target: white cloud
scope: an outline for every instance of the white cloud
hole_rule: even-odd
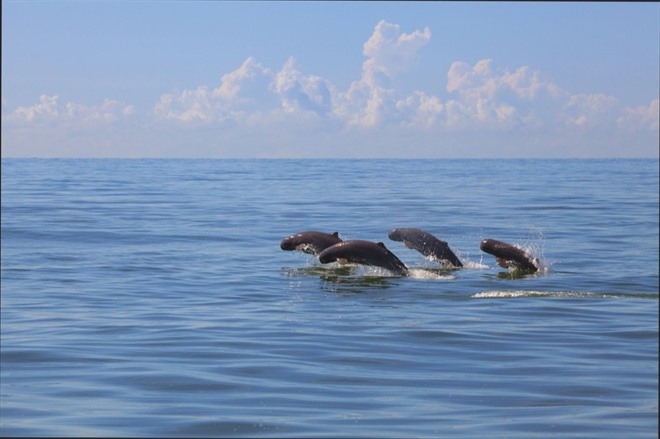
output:
[[[261,89],[255,89],[251,92],[262,103],[268,101],[268,92],[278,98],[281,110],[291,115],[309,112],[333,121],[342,121],[348,126],[373,127],[396,117],[397,94],[393,88],[386,88],[385,83],[412,66],[416,59],[418,50],[430,40],[430,29],[403,34],[398,25],[381,21],[376,26],[372,35],[364,45],[364,54],[367,58],[364,63],[361,78],[353,82],[346,92],[338,91],[330,81],[315,75],[303,74],[297,67],[295,58],[290,57],[276,74],[257,62],[254,57],[248,57],[239,68],[222,76],[220,85],[211,91],[205,86],[176,93],[163,94],[152,112],[158,119],[175,120],[186,123],[208,123],[221,122],[238,117],[244,120],[259,120],[266,123],[269,117],[276,119],[278,108],[259,106],[258,111],[246,107],[257,102],[256,98],[248,98],[245,88],[251,84],[260,85]],[[254,118],[255,111],[260,114]]]
[[[272,80],[272,71],[258,63],[254,57],[248,57],[239,68],[222,76],[219,86],[211,91],[206,85],[193,90],[184,90],[176,94],[168,93],[162,95],[152,110],[157,119],[175,120],[186,123],[200,122],[204,124],[227,121],[233,117],[246,115],[245,107],[256,106],[257,100],[248,90],[253,84],[258,83],[256,93],[260,95],[267,92],[264,86],[268,81]]]
[[[290,57],[286,62],[282,68],[276,75],[274,81],[271,85],[273,90],[280,96],[283,109],[287,112],[306,111],[310,111],[320,115],[326,115],[330,113],[332,109],[332,100],[333,88],[332,84],[320,77],[312,75],[303,75],[296,67],[294,58]]]
[[[357,127],[370,128],[375,127],[383,123],[389,110],[396,106],[395,89],[388,89],[378,86],[373,86],[363,81],[356,81],[352,83],[347,92],[338,94],[336,101],[336,105],[333,109],[333,114],[346,123],[348,127],[357,126]]]
[[[38,103],[25,107],[19,107],[9,114],[3,114],[3,122],[16,123],[34,123],[46,121],[56,122],[79,123],[83,125],[87,123],[95,123],[99,122],[111,123],[132,116],[135,112],[133,105],[126,105],[111,99],[106,99],[101,105],[95,106],[90,106],[82,104],[69,102],[65,104],[60,103],[57,95],[52,96],[44,95],[40,95]]]
[[[430,42],[431,31],[427,28],[404,34],[399,25],[383,21],[378,23],[363,47],[362,74],[341,91],[329,79],[303,72],[293,56],[286,59],[279,70],[264,66],[251,56],[246,58],[238,68],[221,76],[218,84],[162,94],[149,113],[154,118],[146,128],[156,137],[167,131],[171,137],[192,135],[199,144],[206,135],[215,150],[223,151],[240,143],[286,144],[293,150],[307,138],[327,146],[334,142],[345,143],[343,139],[376,138],[385,143],[416,136],[434,145],[450,135],[460,136],[461,141],[479,139],[488,142],[497,135],[502,139],[520,138],[547,139],[548,144],[561,144],[562,139],[619,139],[629,132],[658,138],[658,98],[653,99],[648,106],[624,107],[617,98],[601,93],[570,93],[544,78],[540,72],[524,65],[511,69],[498,67],[492,59],[479,60],[472,65],[462,61],[453,62],[446,74],[446,83],[439,79],[438,88],[445,86],[445,93],[436,96],[425,91],[402,92],[399,83],[400,76],[414,67],[422,48]],[[2,98],[2,126],[22,126],[21,135],[28,140],[33,123],[48,122],[61,133],[67,131],[59,128],[105,126],[137,117],[135,108],[112,99],[95,106],[61,102],[58,96],[42,95],[35,104],[10,110],[6,98]],[[182,134],[181,126],[191,128]],[[435,72],[441,79],[444,72]],[[167,139],[170,145],[177,139]]]
[[[456,92],[466,99],[476,99],[485,98],[492,99],[502,94],[510,93],[519,98],[530,100],[535,98],[541,90],[545,90],[549,95],[558,98],[565,94],[557,85],[542,81],[539,77],[539,72],[533,71],[527,66],[522,66],[512,73],[506,69],[499,71],[494,71],[492,67],[493,59],[484,59],[479,61],[471,68],[466,62],[457,61],[452,64],[448,73],[447,91],[451,93]]]
[[[52,119],[56,118],[59,114],[58,96],[53,96],[41,95],[38,103],[28,107],[19,107],[9,116],[11,120],[31,122],[37,119],[43,119],[45,118]]]
[[[362,66],[362,74],[360,79],[352,83],[347,91],[339,94],[336,99],[333,114],[340,119],[345,121],[348,125],[368,128],[378,126],[387,121],[402,122],[396,120],[398,98],[395,89],[391,87],[391,80],[401,73],[411,68],[417,58],[419,49],[429,42],[431,35],[430,29],[426,28],[422,31],[417,30],[409,34],[401,33],[399,25],[388,23],[382,19],[376,26],[372,34],[363,47],[363,54],[367,57]]]
[[[386,22],[382,19],[376,26],[372,35],[363,46],[363,53],[367,58],[363,64],[363,75],[362,80],[373,87],[378,83],[382,76],[390,78],[410,68],[416,59],[418,50],[430,41],[431,33],[428,27],[421,31],[417,30],[409,34],[401,33],[399,25]]]
[[[221,85],[217,88],[213,90],[213,98],[222,98],[227,101],[232,101],[237,99],[241,90],[246,82],[253,80],[260,76],[265,76],[269,77],[273,74],[271,70],[258,63],[254,57],[249,56],[242,64],[239,68],[222,76],[221,81]]]
[[[114,122],[124,117],[128,117],[134,114],[135,111],[133,105],[124,105],[117,101],[116,100],[106,99],[101,106],[93,106],[91,107],[74,103],[66,103],[66,115],[71,118],[86,121],[91,121]]]
[[[415,91],[414,93],[397,101],[396,108],[402,119],[402,125],[408,127],[428,128],[437,123],[445,109],[445,105],[443,105],[437,97],[427,95],[421,91]]]
[[[623,109],[623,115],[618,118],[617,121],[618,126],[627,130],[658,130],[659,128],[660,115],[659,106],[659,99],[654,99],[647,108],[643,106],[631,108],[630,106]]]
[[[513,73],[507,69],[494,69],[492,59],[483,59],[471,66],[465,62],[457,61],[452,64],[447,74],[447,92],[457,96],[447,102],[448,113],[445,126],[451,129],[495,128],[500,129],[509,129],[519,126],[536,126],[547,125],[550,111],[561,107],[561,103],[569,94],[555,84],[541,79],[540,73],[527,66],[518,67]]]
[[[154,108],[154,115],[159,118],[183,121],[184,122],[198,121],[210,123],[217,119],[218,111],[218,105],[212,101],[212,96],[207,87],[202,86],[194,90],[184,90],[177,96],[170,94],[163,94]]]
[[[597,126],[610,125],[616,118],[616,114],[620,111],[618,100],[613,97],[600,93],[598,94],[581,94],[570,96],[562,111],[560,117],[564,120],[566,125],[580,127],[586,127],[593,128]]]

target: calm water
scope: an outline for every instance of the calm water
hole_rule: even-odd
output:
[[[658,160],[450,160],[446,161],[182,160],[68,160],[2,159],[1,435],[119,436],[546,437],[656,438],[658,429],[658,201]],[[309,255],[279,250],[279,241],[287,235],[304,230],[338,231],[344,239],[381,240],[412,269],[412,277],[397,277],[377,268],[322,266]],[[386,235],[394,227],[419,227],[447,241],[467,266],[461,270],[444,271]],[[542,259],[545,269],[538,275],[514,277],[478,248],[484,237],[523,245]]]

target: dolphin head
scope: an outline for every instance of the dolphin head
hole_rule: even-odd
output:
[[[282,250],[291,251],[296,250],[297,245],[300,244],[299,239],[299,235],[292,235],[286,238],[285,238],[281,241],[280,246]]]
[[[399,242],[403,240],[401,229],[394,229],[390,231],[388,235],[389,239],[393,240],[394,241],[399,241]]]
[[[491,239],[485,239],[481,241],[480,245],[480,249],[485,252],[488,253],[492,254],[493,251],[496,246],[499,242]]]

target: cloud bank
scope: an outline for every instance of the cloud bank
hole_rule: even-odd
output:
[[[639,107],[624,107],[616,97],[601,94],[573,93],[545,79],[541,73],[528,66],[499,67],[493,59],[478,60],[473,64],[458,60],[452,63],[444,79],[437,75],[447,94],[438,97],[421,90],[403,93],[398,80],[402,74],[415,72],[423,49],[431,40],[431,30],[427,28],[406,33],[396,24],[380,21],[364,44],[361,76],[342,91],[329,79],[304,72],[293,55],[277,68],[264,66],[251,55],[233,71],[220,75],[218,83],[163,93],[150,109],[138,112],[133,105],[108,99],[96,107],[61,101],[58,96],[41,95],[36,104],[11,110],[3,97],[2,110],[2,144],[8,146],[12,155],[29,155],[37,142],[57,141],[49,155],[58,155],[57,145],[77,142],[70,134],[87,135],[87,145],[99,132],[117,139],[104,139],[108,155],[223,156],[389,156],[454,157],[514,155],[521,156],[658,156],[658,97]]]

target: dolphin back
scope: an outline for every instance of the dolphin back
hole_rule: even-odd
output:
[[[524,251],[510,244],[500,241],[492,239],[484,239],[480,244],[480,249],[485,252],[490,254],[496,257],[499,265],[507,267],[517,268],[526,271],[534,272],[538,271],[538,267],[534,263],[531,257],[527,255]]]
[[[358,240],[350,240],[338,243],[322,251],[318,256],[321,263],[327,263],[334,262],[338,260],[345,260],[349,262],[365,265],[376,266],[380,267],[401,275],[408,275],[408,269],[403,262],[396,257],[393,253],[388,250],[382,242],[375,243],[370,241]]]
[[[434,259],[439,262],[446,261],[455,267],[462,267],[463,265],[456,255],[450,249],[448,243],[437,238],[433,235],[425,231],[415,228],[399,228],[391,230],[388,235],[391,240],[404,242],[408,246],[416,250],[428,258]]]
[[[327,248],[337,243],[342,242],[338,235],[338,232],[334,232],[330,234],[316,231],[307,231],[292,235],[283,239],[280,244],[281,249],[289,251],[298,250],[310,254],[317,255]]]

